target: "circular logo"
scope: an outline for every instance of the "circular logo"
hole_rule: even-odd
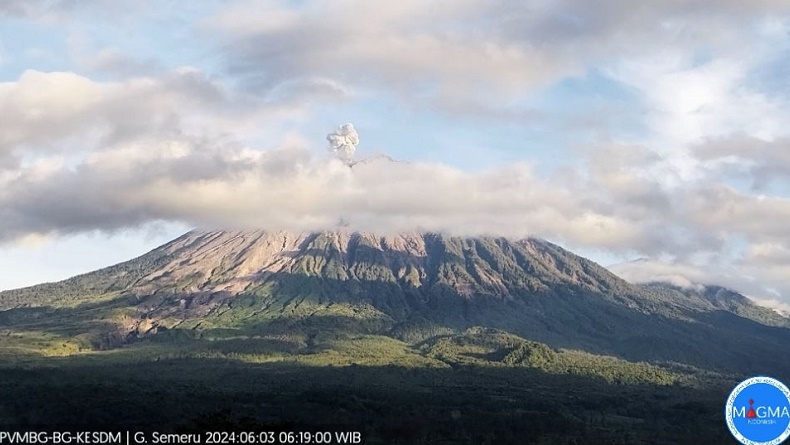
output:
[[[725,411],[725,416],[728,428],[734,437],[741,443],[745,445],[778,445],[784,442],[790,435],[790,389],[782,383],[774,378],[761,376],[747,379],[735,387],[727,400]]]

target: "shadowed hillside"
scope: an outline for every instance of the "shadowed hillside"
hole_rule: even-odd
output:
[[[702,367],[742,372],[789,369],[787,354],[776,354],[790,345],[789,320],[719,287],[693,291],[657,284],[638,286],[625,282],[598,265],[550,243],[538,239],[464,238],[418,233],[384,236],[348,232],[300,233],[247,232],[191,232],[135,260],[57,283],[0,293],[0,327],[9,335],[57,338],[66,350],[109,349],[150,338],[199,337],[210,331],[227,330],[241,336],[284,335],[308,346],[320,336],[363,334],[387,336],[413,345],[440,335],[459,333],[473,326],[491,327],[556,348],[573,349],[620,357],[631,361],[680,362]]]
[[[338,232],[293,234],[257,232],[191,232],[137,259],[61,282],[0,293],[0,430],[91,428],[175,431],[362,430],[367,443],[670,444],[727,443],[731,440],[720,418],[721,404],[736,379],[758,372],[787,380],[790,367],[788,320],[727,289],[708,287],[685,289],[663,284],[631,285],[598,265],[550,243],[536,239],[464,238],[418,233],[387,236]]]

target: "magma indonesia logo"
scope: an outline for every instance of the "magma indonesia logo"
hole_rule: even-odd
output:
[[[737,385],[728,398],[725,411],[725,416],[728,428],[735,438],[744,445],[778,445],[784,442],[790,435],[790,389],[778,380],[768,377],[754,377],[744,381]]]

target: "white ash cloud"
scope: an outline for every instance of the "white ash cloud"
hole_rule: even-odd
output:
[[[351,123],[347,123],[342,125],[335,131],[327,135],[327,140],[329,144],[328,150],[334,154],[339,159],[347,163],[353,162],[356,148],[360,141],[357,131]]]

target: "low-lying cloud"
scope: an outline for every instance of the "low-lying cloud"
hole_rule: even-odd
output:
[[[527,163],[475,173],[465,172],[445,165],[426,163],[397,163],[381,157],[349,168],[343,160],[326,159],[303,147],[287,146],[266,152],[237,148],[208,146],[192,141],[150,141],[148,155],[142,156],[132,147],[123,146],[92,155],[77,166],[40,163],[20,170],[14,179],[6,180],[0,192],[0,217],[3,241],[31,234],[66,233],[98,229],[111,230],[138,225],[153,220],[178,220],[205,227],[251,227],[275,229],[332,229],[343,219],[346,225],[359,230],[392,231],[415,229],[470,234],[488,233],[515,236],[539,234],[615,248],[628,246],[640,237],[638,226],[625,218],[584,207],[584,196],[537,177]]]
[[[259,150],[209,139],[180,135],[148,137],[104,147],[74,164],[56,156],[43,157],[6,175],[0,188],[0,239],[7,241],[31,234],[66,233],[97,229],[114,230],[156,220],[184,221],[199,226],[309,229],[330,229],[342,221],[359,230],[392,231],[416,229],[469,234],[533,235],[551,238],[575,246],[603,248],[614,252],[680,256],[701,251],[718,251],[735,235],[756,242],[780,242],[787,233],[785,213],[790,215],[790,201],[752,197],[722,184],[689,184],[681,190],[667,188],[641,172],[644,156],[620,156],[622,163],[597,164],[598,155],[608,158],[621,151],[638,152],[638,147],[615,146],[599,150],[581,165],[547,176],[538,174],[531,163],[523,162],[476,172],[463,171],[440,163],[415,162],[399,163],[382,156],[348,169],[346,159],[327,159],[298,139],[270,150]]]
[[[712,284],[737,290],[759,305],[770,308],[784,316],[790,317],[790,304],[782,300],[782,293],[790,289],[790,279],[773,275],[779,270],[788,271],[787,262],[768,262],[743,260],[738,264],[734,264],[713,266],[709,264],[694,264],[671,261],[644,259],[616,264],[608,267],[614,273],[632,283],[666,282],[684,288],[698,288]],[[772,283],[775,287],[766,286],[766,283]]]

